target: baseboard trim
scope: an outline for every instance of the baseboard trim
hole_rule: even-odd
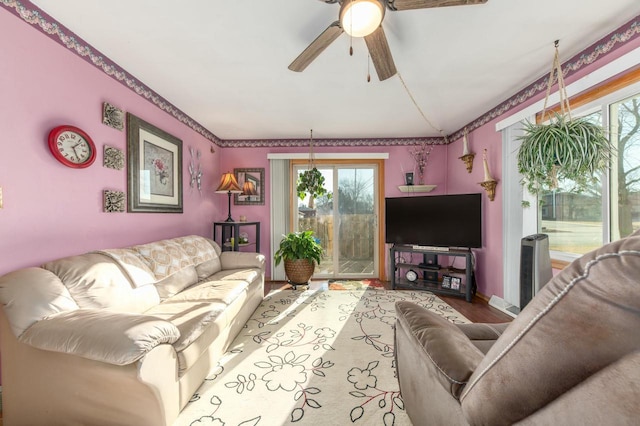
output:
[[[493,295],[489,301],[489,305],[501,311],[514,318],[516,318],[518,313],[520,312],[520,308],[501,298],[497,296]]]
[[[491,298],[479,292],[478,293],[477,291],[475,296],[480,299],[487,303],[489,303]]]

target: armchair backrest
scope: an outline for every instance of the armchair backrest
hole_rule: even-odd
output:
[[[553,278],[516,318],[492,347],[471,377],[460,398],[465,417],[472,424],[512,424],[531,415],[628,355],[640,350],[640,230],[629,237],[606,245],[579,258]],[[604,390],[600,394],[606,398],[608,393]],[[612,380],[610,386],[618,386]]]

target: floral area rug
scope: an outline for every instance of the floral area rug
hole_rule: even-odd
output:
[[[328,286],[329,290],[364,290],[368,288],[375,288],[384,289],[384,284],[380,280],[376,279],[365,279],[363,280],[328,280]]]
[[[419,304],[453,322],[464,323],[469,321],[436,296],[423,291],[369,290],[360,291],[280,290],[269,293],[211,374],[197,391],[174,425],[222,426],[285,425],[410,425],[395,375],[394,346],[395,301],[407,300]]]

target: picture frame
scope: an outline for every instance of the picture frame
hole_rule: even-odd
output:
[[[248,184],[252,194],[247,194],[243,193],[239,194],[234,194],[234,205],[265,205],[264,187],[265,181],[264,182],[265,168],[234,168],[234,174],[239,186],[245,191],[245,183]]]
[[[409,172],[405,173],[405,182],[407,186],[412,186],[414,183],[414,173],[412,172]]]
[[[461,278],[452,276],[451,279],[451,289],[454,290],[460,290],[461,284]]]
[[[446,289],[450,289],[451,287],[451,279],[454,277],[447,275],[443,275],[442,278],[441,288]]]
[[[128,202],[127,211],[134,213],[183,213],[182,167],[182,141],[176,137],[164,131],[132,114],[127,113],[127,198]]]

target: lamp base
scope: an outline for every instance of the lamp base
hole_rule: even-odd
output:
[[[231,216],[231,198],[232,192],[230,191],[228,191],[228,218],[224,221],[227,222],[234,222],[234,221]]]

